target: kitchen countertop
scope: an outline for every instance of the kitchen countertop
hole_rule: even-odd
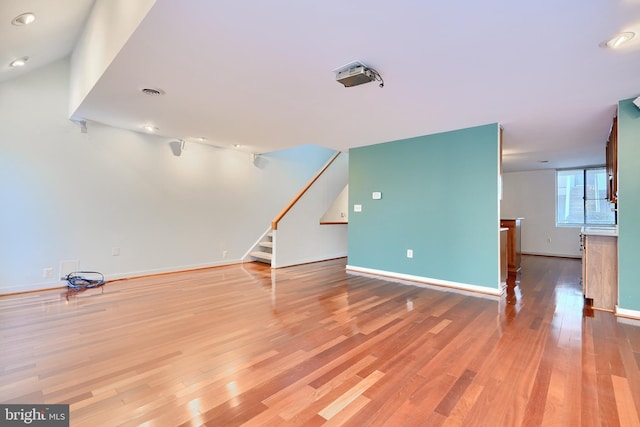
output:
[[[587,226],[581,228],[581,234],[586,235],[594,235],[618,237],[618,229],[617,225],[615,226]]]

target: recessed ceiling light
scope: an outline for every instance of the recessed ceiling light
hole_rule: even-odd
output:
[[[240,144],[233,144],[233,147],[238,148],[242,147],[241,146]]]
[[[32,13],[24,13],[17,16],[12,20],[12,24],[17,26],[21,26],[28,25],[34,22],[35,20],[35,15]]]
[[[29,58],[25,56],[25,57],[20,58],[16,59],[9,64],[10,67],[21,67],[25,65]]]
[[[616,35],[607,41],[603,42],[602,46],[605,47],[615,49],[620,47],[627,42],[634,38],[635,34],[634,32],[623,32]]]
[[[146,125],[142,128],[148,132],[153,132],[158,130],[158,127],[156,127],[152,125]]]
[[[150,96],[160,96],[165,94],[165,91],[161,89],[153,88],[144,88],[140,90],[143,93]]]

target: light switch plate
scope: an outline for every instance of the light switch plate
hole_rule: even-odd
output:
[[[382,196],[381,192],[373,192],[372,195],[372,199],[375,200],[380,200]]]
[[[354,207],[354,212],[361,212],[362,210],[362,205],[358,204],[355,204]]]

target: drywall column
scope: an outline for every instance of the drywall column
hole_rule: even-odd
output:
[[[350,269],[411,278],[422,278],[427,282],[494,294],[499,292],[499,215],[498,211],[499,167],[498,123],[482,126],[352,149],[350,153],[349,176],[349,200],[348,261]]]
[[[619,174],[618,189],[618,222],[619,226],[618,249],[619,264],[618,268],[619,292],[618,313],[640,318],[640,265],[637,258],[640,253],[640,206],[640,110],[633,104],[632,99],[619,101],[618,110],[618,170]]]

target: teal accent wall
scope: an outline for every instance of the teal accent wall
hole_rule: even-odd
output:
[[[618,214],[619,236],[618,240],[619,272],[619,307],[624,309],[640,311],[640,110],[632,103],[632,99],[620,101],[618,107],[618,197]]]
[[[482,126],[351,149],[349,169],[349,192],[348,265],[356,267],[367,268],[486,287],[496,289],[499,285],[499,219],[498,184],[499,168],[498,123]],[[381,200],[371,200],[374,191],[382,192]],[[362,204],[362,213],[354,212],[353,204]],[[412,259],[406,257],[406,249],[413,249],[414,255]]]

